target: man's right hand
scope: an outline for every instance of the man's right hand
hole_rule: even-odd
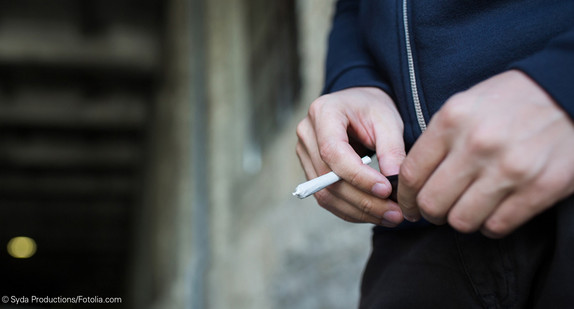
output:
[[[390,227],[396,226],[404,219],[398,204],[388,199],[392,187],[384,175],[398,174],[400,165],[406,156],[403,140],[403,122],[392,99],[380,89],[369,87],[357,87],[336,92],[322,96],[312,103],[307,117],[300,122],[297,128],[298,141],[296,151],[307,178],[314,178],[332,170],[344,180],[314,194],[320,205],[344,220],[357,223],[367,222]],[[381,172],[363,164],[359,156],[374,150],[376,152]]]

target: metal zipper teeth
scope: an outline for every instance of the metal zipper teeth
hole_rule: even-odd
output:
[[[410,40],[408,15],[407,6],[407,0],[403,0],[403,19],[406,45],[408,65],[411,91],[417,119],[421,132],[425,131],[427,126],[423,115],[420,101],[418,92],[418,88],[416,79],[414,63],[411,44]]]

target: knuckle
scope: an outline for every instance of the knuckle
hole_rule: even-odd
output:
[[[362,212],[359,220],[356,220],[356,222],[369,222],[370,220],[369,221],[370,216],[366,213]],[[347,221],[350,222],[352,221]]]
[[[530,173],[530,164],[519,156],[509,155],[505,155],[500,162],[499,167],[498,166],[500,172],[505,178],[510,179],[516,181],[520,180],[524,180],[528,178]]]
[[[399,162],[403,162],[406,157],[406,153],[404,147],[402,146],[392,146],[394,147],[389,147],[385,149],[385,155],[390,156],[396,159],[398,159]]]
[[[308,128],[308,124],[306,120],[301,120],[303,121],[299,122],[296,128],[296,132],[297,136],[300,140],[303,140],[307,135]]]
[[[365,218],[368,215],[372,213],[374,207],[373,203],[370,199],[366,198],[363,198],[359,203],[358,205],[361,210],[362,214],[362,218],[361,219]]]
[[[361,183],[362,177],[361,173],[357,170],[353,170],[349,181],[351,185],[355,186],[359,186]]]
[[[456,230],[462,233],[470,233],[474,232],[478,230],[479,226],[470,219],[462,214],[450,214],[448,218],[448,223]]]
[[[310,106],[308,110],[308,114],[311,118],[315,118],[318,114],[320,114],[326,101],[328,100],[328,95],[323,95],[313,101]]]
[[[491,153],[499,149],[503,143],[502,142],[499,137],[501,135],[487,127],[478,127],[470,133],[467,141],[469,150],[475,153]]]
[[[482,229],[482,233],[486,236],[492,238],[498,238],[502,237],[506,235],[510,232],[509,225],[506,221],[506,220],[499,218],[495,218],[497,219],[489,219],[484,225]]]
[[[339,155],[339,151],[336,143],[334,142],[329,141],[327,142],[321,142],[319,145],[319,151],[321,159],[325,162],[336,162]]]
[[[419,180],[416,176],[416,170],[410,163],[407,158],[407,160],[403,161],[403,163],[400,168],[399,173],[399,177],[401,184],[408,188],[409,189],[415,189],[419,188],[421,184]]]
[[[436,115],[437,120],[439,124],[446,128],[457,128],[461,123],[465,123],[470,113],[470,111],[462,94],[457,94],[450,98],[444,105]]]
[[[416,202],[415,202],[408,198],[406,198],[400,193],[403,193],[399,191],[397,194],[398,198],[399,204],[403,210],[407,211],[411,211],[415,209],[416,209]]]
[[[320,206],[327,209],[328,208],[329,208],[332,202],[332,196],[329,192],[325,190],[323,190],[316,192],[314,195],[317,202]]]
[[[433,201],[422,194],[419,194],[416,199],[417,204],[422,214],[430,221],[434,223],[442,223],[444,220],[445,212],[436,205]]]

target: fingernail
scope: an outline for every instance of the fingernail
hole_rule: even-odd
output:
[[[389,187],[383,183],[376,183],[372,188],[372,193],[381,198],[385,198],[388,196],[389,192]]]
[[[403,218],[401,212],[395,210],[391,210],[386,212],[383,214],[383,220],[391,223],[395,224],[395,225],[401,222]]]
[[[414,215],[406,215],[405,213],[404,217],[407,221],[414,222],[416,222],[420,220],[420,216]]]

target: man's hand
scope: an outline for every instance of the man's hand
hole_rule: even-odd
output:
[[[298,124],[297,131],[298,139],[297,154],[308,179],[314,178],[332,170],[344,180],[316,193],[315,197],[320,205],[346,221],[353,222],[368,222],[388,226],[395,226],[404,219],[398,204],[386,198],[392,193],[390,184],[384,175],[397,174],[401,163],[405,156],[403,137],[403,123],[392,99],[378,88],[361,87],[348,89],[322,96],[312,103],[307,117]],[[360,156],[375,149],[382,174],[371,167],[362,164]]]
[[[480,229],[488,237],[503,237],[533,217],[574,192],[574,124],[567,114],[533,81],[520,71],[509,71],[493,77],[449,99],[431,121],[428,128],[415,144],[400,168],[398,198],[405,217],[413,222],[422,216],[432,223],[441,224],[447,222],[460,232],[471,232]]]

